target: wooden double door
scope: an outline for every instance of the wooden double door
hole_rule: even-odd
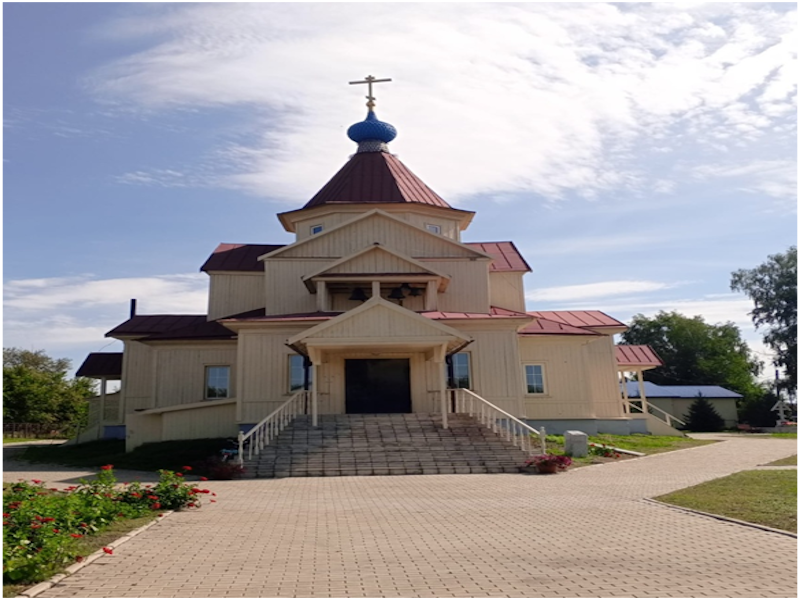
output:
[[[345,359],[345,403],[346,413],[360,414],[369,413],[412,413],[410,375],[410,359]]]

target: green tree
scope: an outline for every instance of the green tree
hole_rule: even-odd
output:
[[[754,303],[755,307],[750,314],[757,329],[764,328],[764,343],[776,353],[775,366],[783,368],[785,374],[778,387],[794,392],[797,387],[797,246],[791,246],[785,254],[770,255],[766,262],[752,269],[741,269],[732,273],[731,282],[731,290],[745,292]]]
[[[643,375],[644,379],[660,385],[719,385],[737,392],[748,398],[762,396],[763,391],[755,380],[761,369],[761,363],[753,357],[739,330],[733,323],[709,324],[700,316],[688,317],[677,312],[660,311],[654,318],[648,318],[640,314],[634,316],[628,330],[621,336],[625,343],[650,345],[664,361],[664,366],[645,371]]]
[[[698,394],[696,398],[690,406],[687,414],[686,423],[686,428],[691,431],[698,432],[714,432],[721,431],[724,427],[724,420],[709,401],[702,394]]]
[[[94,386],[91,380],[84,378],[68,379],[66,375],[70,367],[70,361],[66,359],[54,359],[46,355],[45,351],[31,351],[14,348],[4,348],[3,383],[3,416],[5,421],[9,422],[63,425],[74,428],[82,426],[85,422],[88,409],[87,397],[93,396]]]

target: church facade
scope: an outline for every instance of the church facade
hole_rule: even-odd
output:
[[[389,152],[388,144],[397,134],[392,126],[377,119],[371,102],[367,118],[347,131],[359,149],[303,208],[277,215],[284,228],[296,238],[288,245],[221,243],[200,268],[209,276],[208,312],[204,315],[135,315],[106,334],[123,342],[124,350],[117,367],[122,386],[116,400],[115,422],[105,424],[126,437],[128,449],[153,441],[231,436],[247,431],[299,392],[308,389],[306,409],[314,414],[444,412],[451,410],[445,390],[465,387],[506,412],[554,434],[575,428],[588,432],[647,433],[647,420],[643,414],[631,414],[619,386],[620,371],[656,367],[658,359],[652,355],[631,364],[612,340],[626,325],[600,311],[527,311],[522,277],[531,269],[512,241],[475,242],[462,239],[475,214],[452,207]]]

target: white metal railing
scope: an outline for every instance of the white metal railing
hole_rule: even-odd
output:
[[[454,412],[467,414],[475,418],[483,425],[504,438],[515,446],[530,454],[534,454],[534,437],[538,438],[541,454],[546,454],[546,433],[544,427],[537,430],[471,391],[464,388],[448,390],[453,393],[454,405]]]
[[[682,420],[674,416],[660,408],[648,402],[647,405],[647,412],[671,427],[678,428],[673,423],[673,422],[685,427],[686,423]],[[632,400],[628,400],[628,412],[632,411],[639,413],[643,413],[641,401]]]
[[[240,432],[238,438],[238,460],[241,465],[247,452],[247,458],[251,459],[259,454],[261,450],[277,437],[279,433],[299,415],[305,413],[308,399],[310,400],[311,392],[303,390],[297,393],[253,427],[247,434]]]

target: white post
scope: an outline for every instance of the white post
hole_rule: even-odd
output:
[[[312,384],[312,427],[318,427],[318,371],[316,362],[312,362],[311,368]]]
[[[623,400],[623,410],[624,414],[630,414],[629,398],[627,388],[627,383],[624,372],[620,372],[621,384]]]
[[[547,454],[546,447],[546,430],[544,426],[542,426],[539,430],[539,434],[541,449],[541,453],[543,454]]]
[[[646,397],[643,377],[643,373],[640,369],[637,373],[638,385],[640,400],[641,398],[642,411],[644,414],[648,414],[647,398]]]
[[[448,420],[449,407],[447,405],[447,398],[446,375],[444,367],[444,362],[436,362],[440,375],[440,390],[441,400],[442,422],[443,429],[449,429]]]
[[[107,378],[103,376],[100,383],[100,397],[97,434],[97,439],[103,439],[104,430],[105,410]]]
[[[380,297],[380,282],[378,281],[372,281],[372,297],[375,298]]]
[[[329,303],[329,296],[326,281],[317,281],[317,310],[320,312],[327,312],[330,310]]]
[[[436,280],[432,280],[427,283],[425,302],[425,311],[433,311],[437,310],[437,306],[438,284]]]

